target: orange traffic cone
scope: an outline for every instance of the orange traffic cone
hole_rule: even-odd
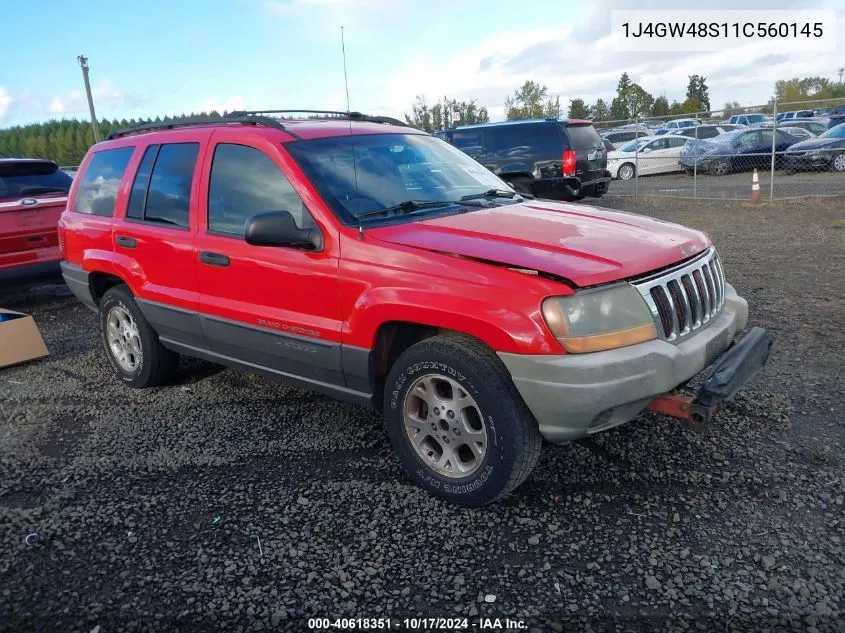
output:
[[[761,199],[761,196],[758,176],[757,169],[754,169],[753,173],[752,182],[751,201],[755,203],[759,203]]]

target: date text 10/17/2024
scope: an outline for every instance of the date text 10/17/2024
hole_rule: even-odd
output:
[[[309,630],[369,630],[430,631],[445,631],[504,630],[528,630],[528,625],[524,620],[508,618],[495,618],[489,617],[471,618],[363,618],[309,618],[306,625]]]

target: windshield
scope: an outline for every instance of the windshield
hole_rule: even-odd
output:
[[[650,142],[651,139],[642,140],[641,138],[637,140],[631,141],[620,148],[618,151],[627,152],[633,152],[637,150],[637,148],[641,148],[645,145]]]
[[[842,123],[828,130],[819,136],[821,137],[826,138],[845,138],[845,123]]]
[[[5,163],[0,162],[0,199],[15,198],[51,193],[68,193],[73,179],[53,163],[44,161],[16,161]]]
[[[334,212],[344,221],[354,224],[359,215],[397,205],[409,200],[424,202],[458,200],[463,196],[480,195],[493,189],[511,191],[510,187],[482,165],[445,141],[427,135],[413,134],[376,134],[326,138],[293,142],[284,145]],[[518,202],[521,198],[496,200],[497,203]]]

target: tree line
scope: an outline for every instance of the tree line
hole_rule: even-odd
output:
[[[671,101],[664,96],[655,97],[631,79],[628,73],[623,73],[618,82],[615,96],[608,102],[600,98],[592,105],[579,98],[570,99],[567,116],[599,122],[700,113],[709,113],[711,106],[706,77],[696,74],[690,75],[684,101]],[[95,139],[88,120],[62,119],[0,129],[0,157],[26,157],[51,159],[63,166],[78,165]],[[414,101],[411,112],[404,115],[408,125],[430,132],[437,131],[455,125],[489,122],[489,111],[474,100],[459,100],[445,96],[434,104],[429,104],[421,94]],[[818,107],[836,106],[845,98],[845,83],[831,81],[825,77],[809,76],[776,81],[774,95],[768,103],[753,110],[770,114],[778,104],[813,100]],[[528,80],[504,100],[506,119],[561,118],[562,110],[559,96],[550,96],[547,86]],[[143,123],[172,121],[193,116],[221,117],[219,112],[185,114],[175,117],[157,117],[153,119],[101,119],[98,124],[103,137],[115,130]],[[724,104],[721,116],[726,117],[752,110],[733,100]],[[798,106],[784,106],[777,109],[798,109]]]

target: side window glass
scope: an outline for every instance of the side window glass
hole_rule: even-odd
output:
[[[135,147],[126,147],[110,150],[106,150],[95,153],[85,170],[74,200],[73,211],[83,213],[106,217],[112,217],[119,186]]]
[[[159,145],[155,144],[150,146],[146,149],[136,175],[130,195],[127,210],[127,218],[142,220],[144,215],[144,210],[152,167],[159,149]]]
[[[256,213],[286,210],[292,214],[299,228],[308,228],[316,226],[311,215],[287,178],[269,156],[255,148],[241,145],[220,143],[216,146],[211,167],[208,197],[208,232],[243,238],[246,220]]]
[[[145,221],[183,228],[188,228],[191,190],[199,147],[199,143],[176,143],[162,145],[155,160],[147,193],[144,214]]]

